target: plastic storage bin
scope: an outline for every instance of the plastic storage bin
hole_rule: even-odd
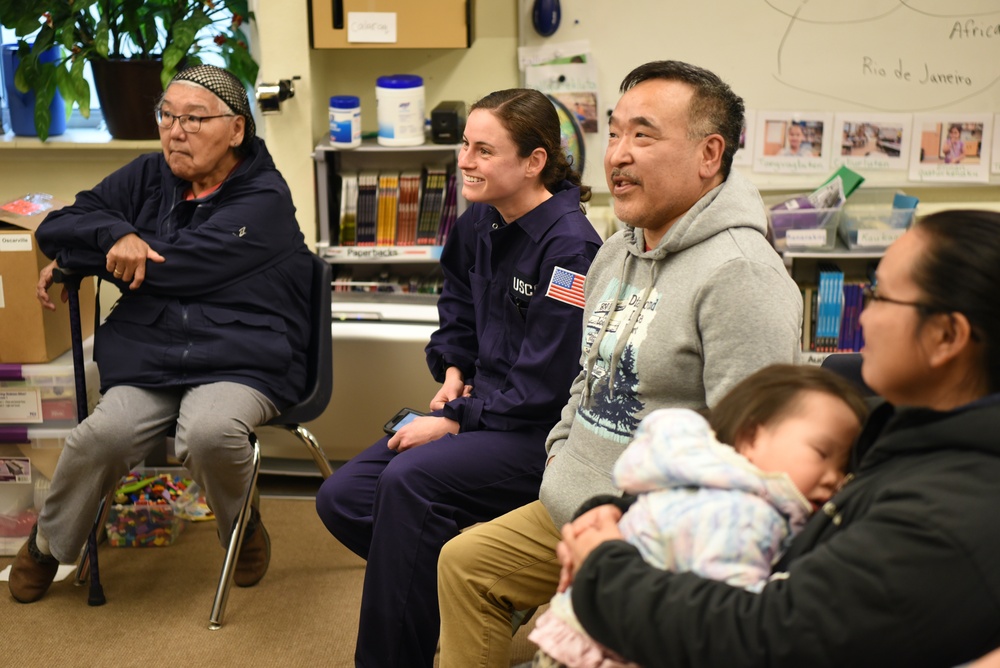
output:
[[[41,508],[48,496],[50,481],[68,430],[48,430],[45,438],[39,438],[17,444],[0,443],[0,556],[14,556],[27,538]]]
[[[4,407],[0,412],[0,442],[25,442],[33,438],[27,434],[30,429],[68,429],[77,425],[75,376],[71,350],[46,364],[0,364],[0,398]],[[93,338],[89,337],[84,343],[85,376],[87,388],[88,412],[93,409],[99,399],[100,386],[98,368],[92,357]]]
[[[774,245],[779,252],[792,251],[831,251],[834,247],[841,208],[807,208],[773,209],[773,207],[793,199],[803,201],[807,195],[801,194],[764,198],[768,217],[774,237]]]
[[[839,233],[846,246],[852,250],[883,251],[911,226],[916,208],[893,208],[894,191],[872,191],[859,191],[852,195],[843,206],[839,224]]]
[[[149,469],[133,471],[124,479],[115,503],[110,507],[105,525],[109,544],[116,547],[158,547],[172,545],[186,525],[185,507],[198,498],[187,491],[194,486],[190,482],[189,475],[182,469]],[[130,489],[150,478],[154,481],[130,492],[122,492],[122,489]],[[124,504],[120,499],[129,499]]]

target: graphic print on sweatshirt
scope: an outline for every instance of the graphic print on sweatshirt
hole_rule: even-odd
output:
[[[629,284],[620,289],[618,280],[614,279],[609,284],[586,324],[584,343],[585,359],[589,360],[595,341],[599,352],[588,377],[589,399],[580,403],[577,415],[589,429],[604,438],[623,443],[630,442],[640,420],[639,415],[645,406],[640,397],[636,360],[640,346],[646,338],[660,298],[660,293],[654,286],[645,302],[640,304],[645,290]],[[612,366],[615,351],[619,349],[622,337],[626,337],[624,347]],[[596,340],[606,320],[608,324],[599,341]]]

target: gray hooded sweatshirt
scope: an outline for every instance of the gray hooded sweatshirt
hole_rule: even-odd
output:
[[[632,437],[641,419],[654,410],[667,407],[702,409],[713,406],[735,384],[761,367],[776,363],[795,363],[799,360],[802,319],[802,295],[765,236],[767,226],[765,210],[757,189],[741,174],[733,171],[725,182],[708,193],[669,229],[656,248],[646,251],[642,229],[628,227],[609,238],[599,251],[585,279],[586,324],[582,346],[582,370],[572,385],[570,399],[545,443],[550,459],[541,484],[540,499],[558,528],[568,521],[583,502],[596,495],[619,493],[612,483],[613,465]]]

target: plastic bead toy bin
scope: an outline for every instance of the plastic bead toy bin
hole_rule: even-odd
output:
[[[199,490],[183,469],[167,470],[139,470],[131,472],[121,481],[112,505],[109,510],[105,526],[109,544],[118,547],[149,547],[169,546],[176,540],[186,524],[186,508],[198,502]]]

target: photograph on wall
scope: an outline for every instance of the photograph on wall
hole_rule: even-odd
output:
[[[993,135],[991,169],[991,173],[1000,173],[1000,134],[997,130],[1000,126],[1000,114],[996,114],[993,119]]]
[[[771,111],[757,111],[753,170],[762,172],[797,173],[827,172],[830,165],[830,139],[834,115],[808,112]]]
[[[740,137],[739,147],[734,156],[733,164],[740,166],[751,166],[753,163],[753,149],[756,112],[749,109],[745,111],[745,116],[743,128]]]
[[[597,96],[595,92],[555,92],[550,95],[559,100],[571,113],[583,132],[588,133],[598,133]]]
[[[908,166],[910,133],[912,125],[912,117],[907,114],[888,114],[857,112],[837,113],[835,121],[833,167],[846,166],[852,168],[872,171],[883,170],[905,170]]]
[[[923,114],[914,116],[910,160],[910,179],[917,181],[963,182],[988,182],[990,166],[992,114],[967,114],[949,113],[945,114]]]

